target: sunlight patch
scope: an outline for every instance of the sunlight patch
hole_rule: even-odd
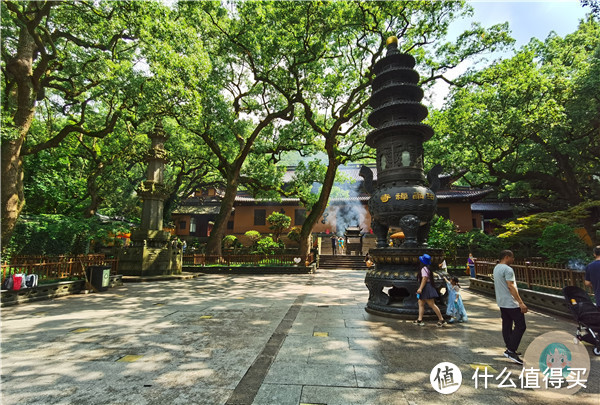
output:
[[[472,363],[474,364],[469,364],[471,368],[475,370],[480,369],[485,369],[487,368],[489,372],[496,373],[497,373],[497,370],[496,370],[491,366],[489,364],[481,363]]]
[[[134,362],[138,360],[144,356],[140,355],[126,355],[116,361],[119,362]]]

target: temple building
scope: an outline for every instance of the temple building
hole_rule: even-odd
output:
[[[345,198],[331,198],[328,206],[321,219],[313,228],[314,233],[327,235],[333,233],[341,236],[348,226],[360,226],[367,235],[371,234],[371,220],[367,205],[369,197],[363,184],[363,178],[359,176],[361,164],[351,164],[337,169],[350,182],[335,185],[346,190],[349,196]],[[492,189],[479,189],[453,185],[464,173],[453,175],[439,174],[440,188],[437,194],[438,203],[437,214],[452,221],[457,225],[460,232],[467,232],[475,228],[482,229],[494,214],[492,205],[491,210],[482,209],[481,200],[492,192]],[[239,191],[227,227],[227,232],[239,237],[249,230],[255,230],[264,234],[270,233],[266,218],[274,212],[284,213],[292,219],[292,226],[301,226],[306,218],[306,211],[297,198],[283,198],[279,201],[257,199],[244,191]],[[220,208],[222,191],[213,189],[199,191],[182,202],[172,213],[172,221],[175,226],[175,233],[179,238],[187,240],[198,238],[203,242],[209,235]],[[283,181],[290,181],[294,174],[294,167],[288,167]],[[369,165],[374,175],[374,181],[378,180],[375,165]],[[472,208],[478,203],[480,210],[476,211]]]

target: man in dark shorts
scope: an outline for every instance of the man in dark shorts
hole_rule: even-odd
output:
[[[585,285],[590,287],[594,290],[596,305],[600,308],[600,244],[594,248],[593,253],[595,257],[595,260],[588,264],[585,269]]]

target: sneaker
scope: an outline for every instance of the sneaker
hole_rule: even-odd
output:
[[[437,327],[443,327],[443,326],[447,325],[447,322],[443,320],[442,321],[438,321],[437,323]]]
[[[414,324],[419,326],[423,326],[426,324],[421,320],[416,320],[412,322],[414,323]]]
[[[504,356],[508,358],[512,361],[520,365],[523,365],[523,361],[520,358],[518,354],[507,349],[504,353]]]

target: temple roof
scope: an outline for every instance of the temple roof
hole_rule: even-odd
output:
[[[177,208],[172,212],[173,214],[186,215],[194,214],[195,215],[217,215],[220,210],[220,205],[182,205]]]
[[[459,189],[455,189],[439,190],[436,194],[438,201],[445,202],[471,202],[476,201],[484,197],[492,191],[491,189],[480,190],[480,189],[461,188]],[[279,201],[275,200],[262,199],[258,199],[246,194],[242,195],[238,194],[235,199],[236,203],[259,204],[263,203],[268,205],[281,204],[295,205],[299,204],[300,200],[299,198],[283,198]],[[330,198],[329,202],[333,204],[351,201],[359,201],[366,204],[370,197],[369,195],[362,193],[355,196],[350,196],[346,198]]]
[[[468,202],[473,203],[483,198],[493,191],[490,189],[476,189],[468,187],[457,186],[453,186],[452,183],[464,175],[466,171],[461,171],[451,174],[440,174],[439,177],[442,188],[436,194],[439,202]],[[359,201],[367,205],[370,196],[363,192],[362,185],[363,179],[359,174],[362,164],[350,164],[338,168],[338,175],[340,174],[347,179],[354,182],[353,190],[348,190],[352,196],[345,198],[330,198],[329,202],[332,204],[338,204],[350,201]],[[284,197],[278,200],[273,200],[261,198],[255,198],[246,191],[239,191],[234,200],[236,204],[257,205],[300,205],[300,199]],[[178,209],[173,213],[182,214],[191,212],[184,212],[183,206],[190,206],[194,207],[203,206],[217,205],[217,214],[219,205],[222,195],[210,197],[191,197],[183,201]],[[295,166],[288,166],[282,181],[286,183],[291,182],[296,168]],[[366,165],[372,170],[375,182],[377,178],[377,170],[374,163]],[[355,190],[361,190],[359,193]]]

